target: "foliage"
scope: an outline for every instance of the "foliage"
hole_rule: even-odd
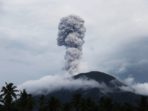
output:
[[[31,96],[33,95],[27,93],[26,90],[23,90],[19,92],[19,98],[18,95],[18,91],[16,85],[15,87],[13,83],[5,83],[5,86],[2,87],[0,95],[0,111],[148,111],[148,97],[146,96],[141,96],[141,98],[138,104],[136,105],[131,104],[127,103],[116,103],[110,98],[106,96],[99,98],[98,101],[94,101],[90,98],[87,98],[78,93],[79,94],[74,94],[71,100],[72,101],[70,101],[63,103],[57,98],[53,96],[48,98],[44,95],[41,95],[37,100],[35,96]]]
[[[1,96],[0,94],[1,100],[1,101],[3,108],[7,111],[9,111],[13,109],[13,102],[16,98],[17,100],[17,94],[15,94],[19,91],[16,89],[16,85],[15,87],[13,83],[7,83],[6,81],[5,86],[2,87],[1,92]]]

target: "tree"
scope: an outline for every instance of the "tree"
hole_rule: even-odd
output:
[[[20,97],[18,100],[18,104],[19,110],[24,111],[31,111],[32,110],[34,105],[34,101],[32,95],[27,93],[26,90],[23,90],[22,92],[21,90]]]
[[[113,103],[112,105],[112,100],[110,98],[106,97],[102,97],[100,100],[99,105],[99,109],[102,111],[112,111]]]
[[[2,101],[2,96],[0,94],[0,106],[2,106],[3,100]]]
[[[39,111],[47,111],[47,109],[45,101],[45,96],[43,94],[39,99]]]
[[[139,106],[139,111],[148,111],[148,100],[146,96],[141,96],[141,98]]]
[[[58,111],[59,110],[61,106],[61,102],[55,97],[52,96],[48,102],[49,110],[52,111]]]
[[[72,109],[72,105],[69,101],[68,103],[63,104],[63,111],[71,111]]]
[[[1,94],[1,101],[4,106],[5,110],[8,111],[12,110],[13,105],[11,104],[13,104],[13,100],[17,99],[17,94],[15,94],[19,91],[15,88],[17,88],[16,85],[15,87],[13,83],[7,83],[6,81],[5,86],[2,87]]]
[[[34,107],[35,103],[33,98],[31,94],[29,94],[28,97],[27,104],[27,108],[28,110],[26,111],[32,111]]]
[[[0,111],[3,111],[3,104],[2,106],[3,102],[1,94],[0,97]]]
[[[75,111],[80,111],[81,104],[82,98],[81,94],[75,94],[74,96],[73,94],[72,103],[73,107],[77,110]]]

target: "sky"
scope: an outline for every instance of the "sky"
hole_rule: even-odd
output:
[[[131,77],[135,81],[134,84],[138,83],[144,84],[148,89],[148,47],[147,43],[148,43],[148,0],[0,0],[0,86],[4,84],[5,81],[9,82],[13,82],[16,84],[20,84],[26,81],[39,79],[42,77],[50,75],[55,75],[64,73],[62,70],[64,63],[65,47],[61,47],[57,46],[58,25],[61,18],[73,14],[79,16],[85,20],[86,33],[85,38],[85,43],[83,47],[83,53],[81,62],[80,67],[80,72],[86,72],[94,70],[105,72],[114,76],[124,81]]]

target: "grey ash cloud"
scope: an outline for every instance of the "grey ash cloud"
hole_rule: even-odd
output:
[[[65,67],[64,69],[69,72],[68,73],[72,74],[77,72],[79,67],[79,61],[81,57],[82,53],[82,47],[84,43],[84,39],[83,39],[85,34],[86,28],[85,30],[84,24],[84,20],[79,17],[74,15],[71,15],[67,17],[63,17],[60,22],[58,27],[59,31],[57,41],[59,46],[64,46],[66,47],[65,62]]]

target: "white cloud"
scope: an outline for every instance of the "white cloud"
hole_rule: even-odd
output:
[[[136,93],[146,95],[148,95],[148,83],[136,83],[138,84],[134,84],[132,87],[135,89]]]
[[[131,85],[135,83],[135,79],[133,77],[129,77],[125,79],[124,82],[129,85]]]
[[[148,95],[148,82],[142,83],[135,82],[135,79],[132,77],[129,77],[123,81],[129,86],[125,86],[121,87],[122,90],[134,92],[138,94],[144,95]]]
[[[50,75],[48,76],[43,77],[38,80],[31,80],[24,83],[18,86],[18,88],[22,90],[22,89],[26,89],[27,91],[28,92],[34,94],[45,94],[58,90],[63,89],[74,90],[81,89],[79,88],[86,90],[84,89],[92,88],[96,88],[94,87],[101,88],[102,88],[102,92],[105,85],[100,84],[93,80],[87,80],[86,78],[82,79],[76,79],[76,80],[70,77],[71,76],[63,75]]]

